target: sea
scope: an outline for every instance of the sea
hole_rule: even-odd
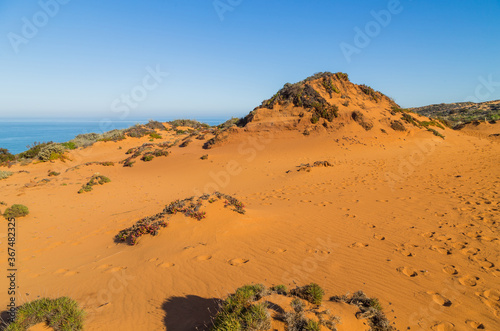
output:
[[[71,140],[78,134],[93,133],[102,133],[114,129],[123,129],[128,128],[136,124],[146,124],[150,119],[141,119],[121,121],[113,121],[103,124],[102,120],[47,120],[5,119],[0,121],[0,148],[8,149],[10,153],[17,154],[27,150],[35,142],[65,142]],[[217,125],[223,123],[231,117],[225,118],[220,117],[218,118],[201,118],[196,120],[211,125]],[[157,120],[165,122],[174,119]]]

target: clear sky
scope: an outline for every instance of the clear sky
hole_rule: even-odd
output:
[[[319,71],[346,72],[354,83],[364,83],[392,97],[403,107],[472,100],[481,101],[500,99],[500,0],[465,1],[395,0],[384,1],[356,0],[146,0],[138,1],[68,0],[14,1],[0,0],[0,118],[25,117],[87,117],[132,118],[242,116],[271,96],[287,82],[296,82]]]

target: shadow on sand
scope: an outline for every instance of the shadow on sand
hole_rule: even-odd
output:
[[[211,321],[223,301],[220,299],[208,299],[193,295],[188,295],[184,297],[173,297],[169,298],[163,303],[162,307],[166,314],[164,319],[164,323],[168,331],[209,330],[211,325]]]

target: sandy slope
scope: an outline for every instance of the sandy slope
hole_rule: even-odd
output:
[[[320,284],[329,296],[361,291],[379,298],[389,318],[399,330],[470,330],[481,325],[487,330],[500,330],[498,213],[500,174],[500,146],[497,142],[447,130],[445,141],[427,132],[366,135],[355,123],[334,133],[313,132],[308,137],[294,131],[272,132],[240,132],[224,145],[207,151],[201,148],[203,141],[195,140],[186,148],[172,147],[172,155],[147,162],[138,161],[133,168],[92,166],[66,171],[70,167],[90,161],[118,161],[124,159],[126,150],[148,140],[131,138],[120,142],[98,143],[88,149],[72,151],[69,155],[73,161],[17,166],[10,170],[27,170],[0,181],[1,199],[9,204],[22,203],[30,208],[30,216],[18,220],[17,239],[19,272],[18,279],[21,300],[32,300],[40,296],[71,296],[88,311],[87,330],[192,330],[207,323],[219,299],[246,283],[301,285],[314,281]],[[159,212],[170,201],[202,194],[205,189],[226,192],[246,203],[246,215],[237,214],[216,203],[207,206],[207,217],[202,222],[176,214],[157,237],[143,237],[135,247],[114,243],[113,236],[142,217]],[[85,194],[76,194],[81,185],[97,171],[113,181]],[[328,160],[334,166],[297,172],[298,164]],[[0,231],[2,267],[6,260],[6,224]],[[62,171],[61,175],[46,183],[35,183],[46,177],[48,170]],[[346,323],[344,330],[353,329],[352,312],[344,314]],[[9,300],[3,289],[0,294],[2,306]],[[1,288],[7,288],[6,278],[2,277]],[[199,160],[204,153],[209,155],[209,160]]]

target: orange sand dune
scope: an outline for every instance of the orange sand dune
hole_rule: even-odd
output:
[[[365,132],[354,122],[334,132],[318,131],[306,136],[296,131],[247,131],[240,129],[224,145],[208,150],[202,149],[203,141],[195,140],[186,147],[171,147],[171,155],[146,162],[138,160],[133,167],[91,165],[65,171],[72,167],[90,161],[119,161],[125,158],[126,149],[143,144],[147,139],[130,138],[119,142],[100,142],[88,148],[68,152],[71,161],[13,166],[10,171],[26,170],[0,181],[1,197],[8,204],[21,203],[29,207],[30,215],[17,221],[18,283],[22,302],[44,296],[71,296],[87,311],[86,330],[193,330],[208,324],[216,309],[217,301],[245,283],[285,284],[289,287],[315,282],[324,288],[328,297],[362,290],[370,296],[379,298],[389,319],[399,330],[443,330],[500,329],[498,212],[500,175],[500,145],[494,141],[447,130],[444,140],[427,132],[399,133]],[[141,218],[161,211],[168,202],[216,190],[232,195],[245,203],[247,212],[243,216],[224,208],[222,203],[207,204],[207,218],[199,221],[176,214],[157,237],[144,236],[135,247],[113,242],[115,234]],[[112,180],[84,195],[76,192],[96,171]],[[328,160],[333,167],[315,167],[308,171],[296,171],[301,164]],[[2,266],[6,260],[6,225],[0,232]],[[40,182],[50,169],[62,173],[47,183]],[[5,305],[9,299],[5,291],[0,291],[0,302]],[[344,313],[346,325],[356,325],[348,313]],[[162,132],[164,141],[172,140],[168,134]],[[3,276],[1,288],[8,288]],[[208,153],[207,161],[199,158]]]

